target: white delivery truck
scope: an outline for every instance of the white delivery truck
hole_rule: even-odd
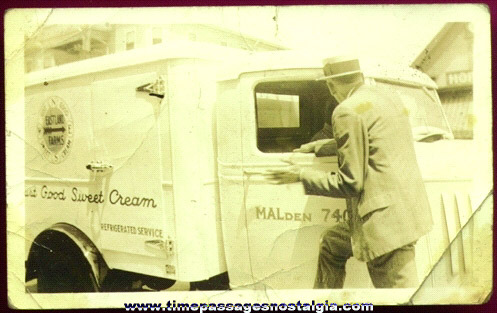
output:
[[[261,176],[266,170],[287,165],[282,159],[287,158],[300,165],[332,170],[337,166],[337,158],[329,153],[292,153],[293,149],[308,141],[322,127],[330,108],[336,105],[323,82],[315,80],[322,75],[321,59],[287,52],[262,53],[254,56],[232,49],[197,43],[184,43],[177,46],[157,47],[100,57],[28,74],[25,89],[25,169],[26,281],[37,278],[38,292],[65,292],[166,289],[177,280],[191,282],[191,289],[258,288],[259,283],[269,288],[311,288],[316,270],[320,234],[329,226],[346,219],[344,200],[305,195],[300,184],[270,185]],[[401,96],[410,115],[420,164],[430,197],[434,218],[442,223],[446,220],[444,203],[459,201],[466,217],[472,209],[467,200],[471,175],[453,154],[463,155],[467,144],[453,139],[432,80],[423,74],[407,67],[385,70],[381,67],[363,65],[368,84],[385,84]],[[433,232],[418,242],[420,278],[425,276],[447,246],[450,234],[442,227],[436,227]],[[367,275],[361,263],[350,262],[349,267],[356,268],[347,279],[346,287],[368,287]]]

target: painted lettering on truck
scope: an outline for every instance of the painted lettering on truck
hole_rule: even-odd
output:
[[[155,199],[144,197],[124,195],[114,188],[109,194],[108,199],[109,203],[128,207],[139,207],[150,208],[148,207],[156,208],[157,206]],[[76,187],[72,187],[71,192],[72,194],[70,200],[74,202],[103,203],[105,202],[103,191],[96,193],[87,193],[82,191]],[[44,199],[57,200],[61,200],[63,201],[67,199],[65,191],[65,188],[51,187],[44,185],[41,188],[40,196]],[[36,186],[28,186],[25,191],[25,197],[31,197],[35,198],[38,197]]]

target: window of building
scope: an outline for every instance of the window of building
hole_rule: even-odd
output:
[[[152,44],[158,44],[162,43],[162,28],[157,27],[153,27],[155,28],[152,28]]]
[[[56,66],[55,56],[51,53],[47,53],[44,57],[44,68],[48,68]]]
[[[313,136],[323,128],[325,120],[331,121],[331,113],[337,102],[332,98],[325,83],[321,81],[281,81],[279,82],[264,82],[257,85],[254,91],[257,121],[257,145],[259,150],[267,153],[290,152],[304,143],[310,142]]]
[[[189,33],[188,36],[188,40],[192,41],[196,41],[197,39],[197,37],[195,33]]]
[[[473,139],[473,128],[474,124],[473,105],[473,96],[472,89],[447,89],[440,92],[440,98],[449,123],[455,139]]]
[[[135,31],[131,31],[126,33],[126,50],[129,50],[134,49],[135,45]]]

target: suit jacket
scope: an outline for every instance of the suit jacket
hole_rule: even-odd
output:
[[[425,188],[417,163],[411,130],[406,112],[399,97],[382,87],[362,85],[348,98],[336,107],[332,116],[333,133],[337,143],[338,173],[327,173],[310,169],[303,169],[300,174],[306,194],[327,196],[347,199],[350,216],[351,238],[354,256],[360,260],[368,261],[417,240],[431,229],[433,222]]]
[[[313,136],[311,140],[311,141],[315,141],[323,139],[328,139],[333,138],[333,133],[332,126],[328,123],[332,121],[330,120],[329,122],[324,124],[322,129],[320,130],[315,134]]]

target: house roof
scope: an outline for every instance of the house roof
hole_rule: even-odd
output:
[[[288,47],[276,42],[263,39],[243,33],[230,29],[226,28],[213,24],[199,24],[205,27],[232,34],[239,37],[243,37],[260,43],[274,47],[281,50],[288,50]]]
[[[68,25],[50,25],[43,27],[37,31],[36,35],[30,38],[26,38],[25,52],[28,53],[38,50],[41,48],[46,49],[52,48],[63,45],[76,40],[81,39],[82,35],[85,30],[91,30],[93,37],[96,37],[102,40],[110,36],[117,24],[96,24],[88,25],[70,24]],[[158,24],[158,26],[167,26],[174,25],[179,26],[183,25],[188,26],[198,26],[233,35],[237,37],[242,37],[252,41],[276,48],[277,49],[284,50],[289,49],[281,44],[242,33],[231,29],[225,28],[212,24]]]
[[[101,40],[105,40],[110,34],[112,30],[112,26],[100,24],[96,24],[94,25],[50,25],[40,28],[35,35],[30,38],[26,38],[25,53],[29,54],[31,52],[41,49],[48,49],[64,45],[82,38],[83,33],[87,30],[91,30],[92,36]]]
[[[468,29],[468,22],[447,22],[444,26],[439,32],[426,47],[416,58],[411,64],[411,67],[418,69],[422,71],[426,71],[432,63],[435,55],[438,51],[444,48],[447,44],[453,38],[459,33]]]

